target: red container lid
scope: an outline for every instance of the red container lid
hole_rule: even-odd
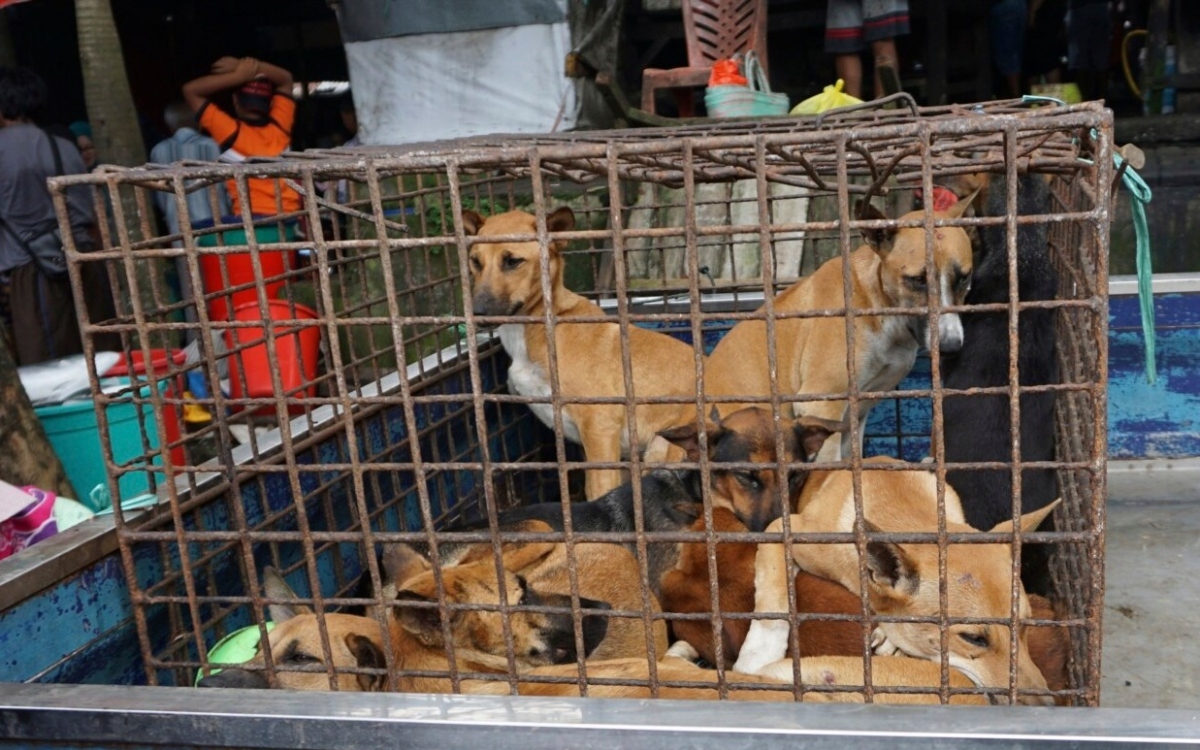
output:
[[[127,377],[131,374],[142,375],[148,374],[143,351],[139,349],[130,352],[105,372],[101,377]],[[176,365],[183,365],[186,359],[186,353],[182,350],[152,349],[151,354],[151,365],[150,370],[155,373],[160,371],[165,372],[168,368],[168,358]]]

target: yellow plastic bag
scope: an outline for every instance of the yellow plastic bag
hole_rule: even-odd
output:
[[[861,100],[842,92],[845,83],[842,79],[838,79],[836,84],[825,87],[823,92],[798,103],[790,112],[791,115],[814,115],[831,109],[863,103]]]

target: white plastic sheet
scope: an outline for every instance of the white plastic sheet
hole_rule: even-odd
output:
[[[544,133],[573,127],[579,114],[575,83],[564,76],[564,60],[570,49],[570,32],[566,22],[449,33],[414,35],[345,44],[363,144],[391,145],[497,133]]]

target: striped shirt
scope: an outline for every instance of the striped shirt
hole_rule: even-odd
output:
[[[191,128],[182,127],[170,137],[157,144],[152,150],[150,156],[151,163],[169,164],[181,161],[217,161],[220,155],[219,147],[214,140]],[[230,211],[225,186],[219,183],[205,189],[198,189],[188,193],[186,197],[190,221],[193,226],[203,226],[213,221],[210,191],[216,190],[219,216],[229,215]],[[170,192],[154,192],[155,203],[165,216],[171,234],[179,234],[178,210],[174,194]]]

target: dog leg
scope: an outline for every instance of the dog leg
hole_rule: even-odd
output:
[[[889,640],[886,633],[880,626],[873,631],[871,643],[872,653],[877,655],[888,656],[894,655],[900,652],[900,649]]]
[[[780,544],[761,544],[757,550],[755,578],[755,613],[788,613],[787,591],[792,582],[784,546]],[[786,654],[790,626],[787,620],[753,620],[734,667],[735,671],[751,674],[756,674],[767,665],[784,658]],[[768,533],[782,531],[782,519],[778,519],[767,526]],[[800,516],[794,515],[790,517],[792,530],[799,528]]]
[[[674,642],[668,649],[665,656],[684,660],[690,664],[694,664],[700,657],[699,652],[687,641],[680,640]]]
[[[614,430],[598,427],[594,424],[579,424],[586,461],[614,462],[621,460],[620,422]],[[618,469],[588,469],[586,476],[585,486],[587,500],[593,500],[624,483],[623,472]]]

